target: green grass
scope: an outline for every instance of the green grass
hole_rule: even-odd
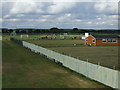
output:
[[[64,47],[77,46],[83,45],[84,41],[85,40],[26,40],[28,41],[35,44],[39,45],[43,47],[48,47],[46,48],[51,47]]]
[[[72,56],[72,57],[79,58],[79,59],[87,61],[87,58],[89,62],[96,64],[100,63],[100,65],[111,68],[112,69],[113,69],[114,65],[117,70],[118,68],[118,46],[85,46],[83,45],[84,41],[85,40],[28,40],[28,42],[34,43],[41,46],[55,51],[61,53]],[[76,44],[75,46],[73,45]]]
[[[41,40],[41,37],[46,37],[46,36],[50,38],[55,38],[55,36],[57,40],[62,40],[64,36],[67,38],[64,38],[69,40],[70,39],[71,41],[72,37],[77,37],[78,40],[81,39],[82,36],[85,36],[83,35],[65,35],[67,36],[63,35],[54,35],[50,34],[52,35],[28,35],[28,37],[24,36],[21,38],[21,35],[9,36],[11,35],[3,35],[4,39],[7,38],[13,37],[21,40]]]
[[[96,64],[100,63],[100,65],[111,68],[112,69],[113,69],[114,65],[117,70],[118,68],[118,47],[58,47],[56,48],[52,47],[48,49],[50,49],[61,53],[63,53],[67,55],[69,55],[73,57],[78,58],[81,60],[87,61],[87,60],[92,63]]]
[[[108,86],[105,86],[99,83],[86,78],[81,75],[74,72],[71,72],[70,70],[63,67],[45,58],[30,51],[15,43],[8,40],[3,40],[3,45],[2,43],[3,51],[2,50],[3,57],[2,55],[3,63],[3,71],[2,76],[3,74],[2,84],[3,88],[105,88]]]

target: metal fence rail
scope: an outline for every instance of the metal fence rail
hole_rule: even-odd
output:
[[[57,61],[62,63],[65,67],[67,67],[72,70],[84,75],[85,76],[92,79],[104,84],[113,88],[118,88],[118,71],[116,70],[111,69],[104,67],[94,64],[80,60],[72,57],[61,54],[45,48],[39,46],[34,44],[23,41],[23,46],[28,48],[37,53],[40,53],[48,57],[48,58],[52,58]]]

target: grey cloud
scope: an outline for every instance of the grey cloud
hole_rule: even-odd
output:
[[[61,3],[45,2],[35,3],[31,1],[32,2],[25,5],[16,6],[16,4],[7,2],[8,3],[4,3],[3,10],[3,19],[7,19],[5,20],[3,20],[3,26],[6,27],[26,27],[43,28],[50,28],[54,26],[56,26],[62,28],[71,28],[75,27],[80,28],[117,28],[117,20],[116,16],[116,12],[112,12],[112,15],[111,12],[112,10],[116,10],[116,8],[112,9],[110,6],[110,8],[108,7],[112,4],[108,3],[104,5],[103,3],[89,2],[83,3],[85,2],[69,3]],[[100,5],[104,8],[108,8],[106,9],[110,11],[108,11],[102,10],[104,9],[99,9]],[[27,5],[31,6],[27,8],[26,11],[23,12],[22,10],[27,7],[25,6]],[[42,10],[42,12],[38,11],[41,10]],[[22,9],[19,7],[23,7]],[[18,3],[17,3],[18,5],[20,4]],[[7,4],[7,8],[6,6]],[[18,8],[15,8],[16,7]]]

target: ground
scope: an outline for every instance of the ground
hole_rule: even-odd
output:
[[[97,64],[99,63],[100,65],[111,68],[112,69],[118,69],[118,46],[85,46],[84,44],[84,40],[26,40],[29,42],[34,43],[41,46],[55,51],[60,53],[68,55],[73,57],[78,58],[81,60],[87,61],[87,60],[92,63]]]
[[[86,78],[87,77],[85,77],[70,70],[49,60],[39,55],[34,53],[27,49],[26,49],[19,45],[11,41],[4,39],[3,38],[3,42],[2,46],[3,50],[2,49],[3,69],[3,74],[2,72],[3,77],[2,82],[3,80],[3,88],[105,88],[108,86],[104,86],[104,85]]]

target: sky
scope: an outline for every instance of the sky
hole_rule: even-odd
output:
[[[18,0],[14,1],[10,0],[2,0],[0,3],[0,7],[2,7],[0,11],[2,11],[2,13],[0,16],[0,23],[2,23],[2,27],[5,28],[33,28],[48,29],[53,27],[57,27],[63,29],[70,29],[74,28],[85,29],[118,29],[118,4],[117,0],[113,2],[112,0],[110,3],[110,0],[101,0],[97,1],[87,0],[83,2],[82,0],[80,1],[70,0],[69,2],[64,0],[56,1],[57,0],[52,0],[44,2],[39,0]]]

